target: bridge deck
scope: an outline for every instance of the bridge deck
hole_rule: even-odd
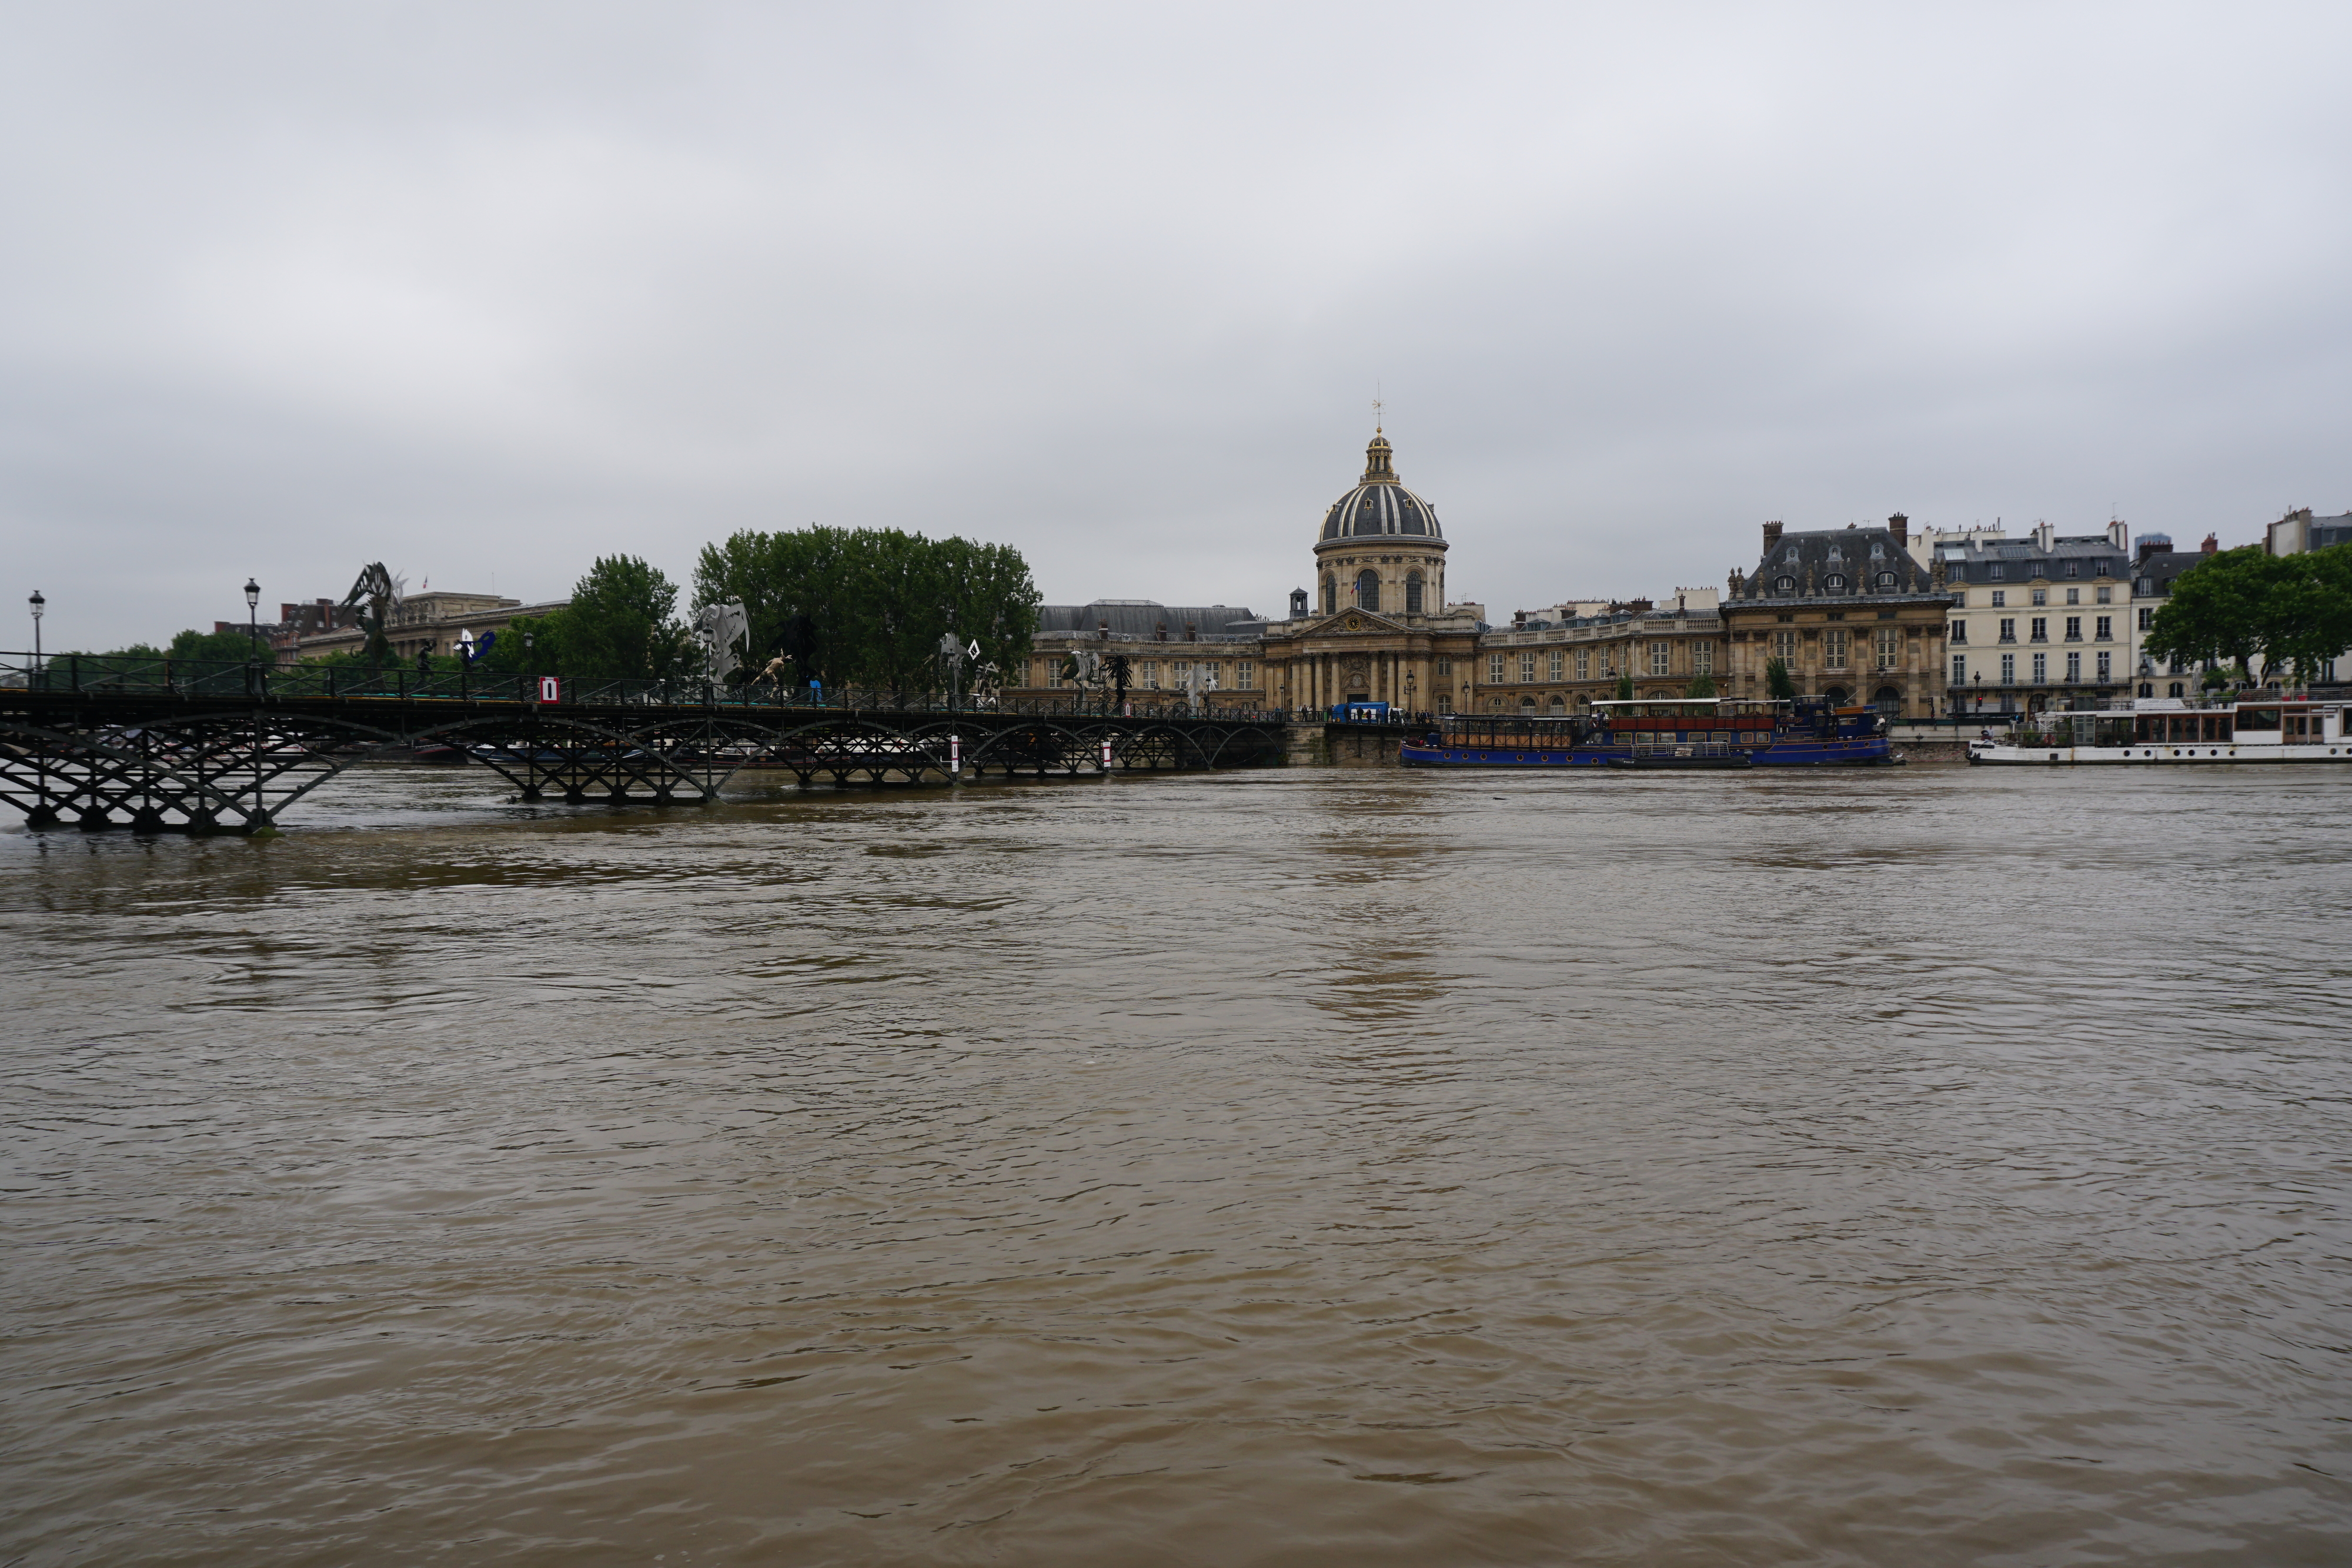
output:
[[[1072,776],[1120,770],[1279,765],[1284,755],[1278,716],[976,709],[940,698],[852,708],[666,683],[558,683],[550,699],[536,680],[469,683],[461,676],[408,683],[355,680],[352,673],[173,667],[126,668],[85,657],[14,672],[22,685],[0,685],[0,797],[35,825],[192,831],[266,830],[290,802],[360,759],[411,755],[425,746],[499,771],[526,798],[663,803],[709,801],[739,768],[783,768],[806,785],[944,782],[989,772]]]

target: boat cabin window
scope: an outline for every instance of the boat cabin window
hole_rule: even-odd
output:
[[[2237,729],[2251,731],[2278,730],[2282,728],[2282,714],[2278,709],[2242,708],[2237,713]]]

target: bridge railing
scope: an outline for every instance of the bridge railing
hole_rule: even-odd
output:
[[[633,706],[778,710],[999,714],[1086,718],[1118,716],[1164,721],[1284,722],[1282,712],[1204,705],[1197,712],[1178,702],[1131,699],[1120,706],[1086,698],[1007,700],[970,693],[906,692],[856,686],[817,689],[763,681],[734,687],[690,679],[650,680],[555,676],[551,689],[540,675],[396,666],[371,669],[336,664],[198,661],[151,655],[0,653],[0,688],[65,694],[162,695],[191,699],[336,699],[464,702],[585,706]]]

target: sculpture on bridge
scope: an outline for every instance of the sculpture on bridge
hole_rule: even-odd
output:
[[[696,616],[695,635],[705,650],[705,678],[715,685],[724,683],[749,653],[749,617],[740,601],[704,605]]]
[[[364,567],[342,603],[343,608],[362,608],[358,620],[365,634],[362,651],[369,667],[380,669],[393,659],[387,630],[404,596],[404,580],[392,575],[381,561]]]

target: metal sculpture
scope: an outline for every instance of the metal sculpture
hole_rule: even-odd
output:
[[[360,608],[359,622],[365,634],[362,653],[370,668],[381,668],[393,661],[393,653],[388,636],[389,627],[404,597],[404,580],[392,575],[382,562],[365,566],[341,603],[343,608]]]
[[[739,601],[704,605],[697,616],[695,634],[705,649],[705,678],[715,685],[724,683],[749,652],[749,618],[744,607]]]

